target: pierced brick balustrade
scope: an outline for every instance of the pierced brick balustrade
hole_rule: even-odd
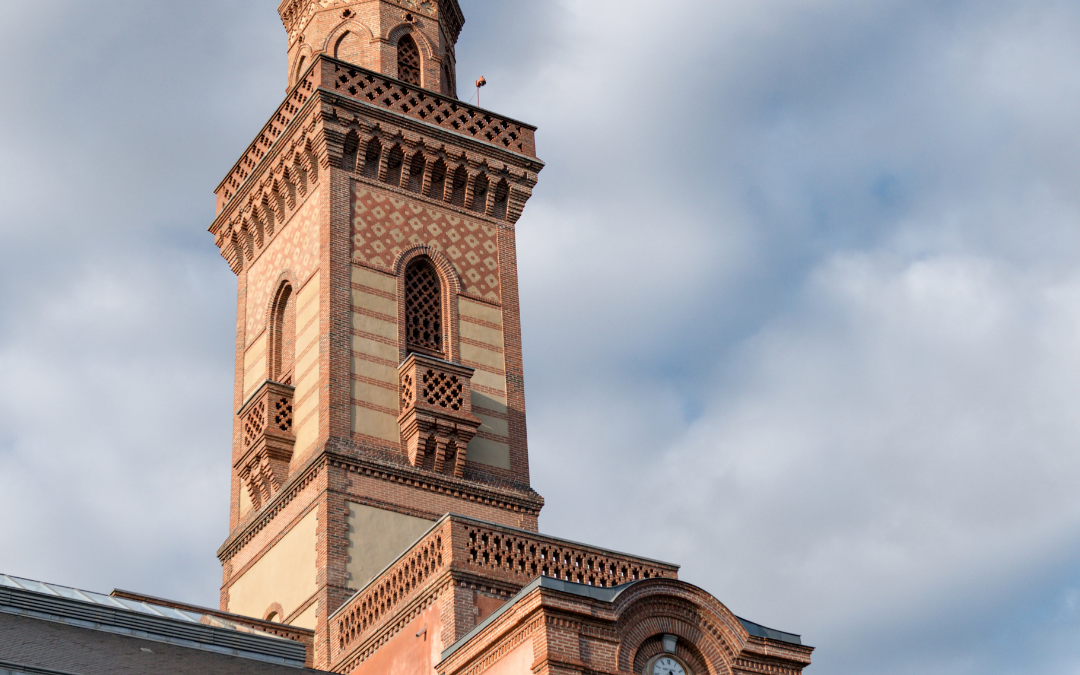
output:
[[[508,596],[540,576],[608,588],[644,579],[657,578],[678,579],[678,566],[448,513],[394,562],[351,597],[330,616],[332,668],[337,672],[349,672],[440,597],[452,597],[444,591],[454,587],[476,587],[479,580],[504,588]],[[458,639],[475,626],[474,612],[445,610],[442,637],[451,641]]]
[[[399,422],[402,438],[407,448],[410,462],[414,467],[429,469],[438,473],[451,473],[460,479],[464,474],[467,447],[482,422],[471,412],[471,379],[475,369],[413,352],[399,368],[401,407]]]
[[[295,441],[293,430],[293,405],[294,387],[267,380],[256,394],[250,398],[238,415],[241,422],[244,452],[235,464],[241,478],[246,486],[254,508],[258,509],[277,491],[287,478]]]

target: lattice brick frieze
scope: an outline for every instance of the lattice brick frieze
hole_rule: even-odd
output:
[[[408,599],[448,563],[448,557],[444,555],[444,542],[441,533],[435,533],[421,543],[350,600],[346,610],[337,617],[338,640],[337,649],[343,651],[352,645],[389,617],[393,617],[395,608]]]
[[[458,376],[450,373],[428,369],[423,373],[423,398],[431,405],[450,410],[457,411],[464,409],[463,385]]]
[[[335,91],[424,121],[518,153],[535,156],[533,130],[526,126],[413,85],[327,58],[333,69],[332,85]]]
[[[468,563],[481,570],[499,570],[521,579],[523,584],[539,575],[596,586],[611,587],[638,580],[659,577],[675,577],[674,571],[628,558],[602,554],[575,546],[531,537],[524,534],[512,534],[479,526],[469,526],[468,531]]]

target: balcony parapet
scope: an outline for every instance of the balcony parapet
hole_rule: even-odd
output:
[[[471,380],[475,370],[469,367],[413,352],[399,367],[401,413],[398,420],[411,465],[460,478],[464,475],[467,446],[481,425],[481,420],[471,412]]]
[[[272,497],[287,480],[295,442],[293,430],[293,407],[294,387],[267,380],[241,409],[238,415],[241,427],[243,452],[234,465],[246,487],[254,508],[258,509]]]

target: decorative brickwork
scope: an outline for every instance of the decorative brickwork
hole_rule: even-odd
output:
[[[311,276],[319,262],[319,243],[321,214],[320,201],[315,194],[311,196],[290,220],[287,227],[282,230],[279,236],[265,246],[248,270],[248,283],[246,335],[248,344],[265,330],[270,300],[282,271],[289,271],[301,285]]]
[[[500,117],[456,100],[436,95],[417,86],[363,69],[343,64],[335,66],[333,89],[350,96],[429,123],[522,154],[535,156],[533,130],[527,126],[509,119]]]
[[[401,558],[376,581],[371,583],[350,600],[347,611],[340,613],[335,619],[337,627],[337,651],[344,651],[390,615],[397,606],[425,586],[427,582],[444,569],[448,560],[444,555],[442,535],[436,532],[411,549],[409,553]]]
[[[625,557],[606,556],[584,550],[580,546],[560,544],[552,541],[546,542],[525,534],[509,533],[499,528],[470,524],[466,528],[468,539],[468,552],[464,563],[467,568],[481,574],[496,571],[515,579],[522,585],[541,575],[594,586],[609,587],[643,579],[674,576],[672,570],[629,560]]]
[[[421,202],[408,199],[403,196],[382,194],[363,183],[354,180],[352,191],[353,203],[354,262],[382,270],[391,271],[398,257],[410,247],[424,245],[441,252],[449,259],[462,282],[464,295],[498,304],[502,299],[496,225],[428,206]]]

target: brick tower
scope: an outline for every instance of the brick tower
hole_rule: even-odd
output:
[[[325,644],[326,616],[448,511],[534,531],[543,500],[529,485],[514,237],[514,226],[542,165],[535,157],[532,127],[462,104],[454,98],[454,45],[464,20],[456,0],[381,1],[287,0],[278,8],[289,35],[289,88],[287,98],[216,190],[218,214],[210,230],[238,279],[235,408],[230,536],[218,553],[224,567],[222,609],[314,629]]]
[[[217,216],[209,230],[238,280],[230,535],[217,553],[223,565],[221,610],[282,624],[282,634],[311,644],[310,663],[342,674],[477,675],[489,669],[513,675],[624,671],[650,675],[654,663],[679,661],[688,675],[720,675],[727,672],[796,673],[809,661],[809,649],[733,615],[710,595],[677,580],[677,566],[540,535],[537,522],[544,501],[529,485],[514,227],[544,165],[536,158],[533,127],[457,101],[453,50],[464,20],[457,0],[284,0],[278,9],[290,39],[287,96],[217,189]]]

